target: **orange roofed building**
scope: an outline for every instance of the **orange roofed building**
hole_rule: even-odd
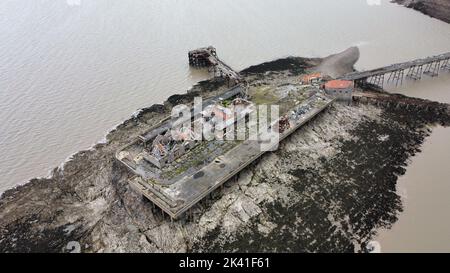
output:
[[[318,84],[322,79],[322,74],[320,73],[315,73],[311,74],[305,75],[301,77],[301,83],[305,85],[310,84]]]
[[[324,86],[325,92],[329,95],[339,100],[350,101],[351,101],[354,87],[354,83],[353,81],[341,80],[332,80],[327,82]]]

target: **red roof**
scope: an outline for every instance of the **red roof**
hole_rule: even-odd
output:
[[[313,79],[320,78],[322,77],[321,73],[315,73],[311,74],[302,76],[301,80],[303,81],[301,82],[309,82]]]
[[[354,86],[354,84],[352,81],[340,80],[330,80],[332,81],[328,81],[325,85],[325,88],[328,89],[346,89]]]

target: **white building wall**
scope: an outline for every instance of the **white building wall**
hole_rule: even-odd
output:
[[[330,96],[334,97],[338,100],[347,101],[351,101],[352,97],[353,88],[351,86],[350,88],[344,89],[326,89],[325,92],[327,94]]]

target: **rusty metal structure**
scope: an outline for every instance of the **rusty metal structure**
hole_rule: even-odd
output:
[[[291,127],[289,119],[287,116],[283,116],[279,119],[278,123],[279,129],[279,133],[283,133]]]
[[[229,84],[237,84],[242,81],[242,77],[228,65],[220,59],[218,58],[215,47],[210,46],[208,47],[200,48],[195,50],[189,51],[188,56],[189,60],[189,64],[194,67],[208,67],[209,69],[214,75],[216,77],[224,78],[229,81]]]

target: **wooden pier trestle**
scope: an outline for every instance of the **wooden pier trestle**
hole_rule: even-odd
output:
[[[439,75],[440,65],[441,61],[435,61],[437,62],[430,63],[426,65],[425,70],[423,73],[428,75],[432,77],[435,77]]]
[[[407,77],[414,80],[420,80],[422,78],[423,70],[423,65],[419,65],[417,66],[413,66],[410,68],[409,69],[406,77]]]
[[[216,77],[225,78],[229,83],[236,84],[240,83],[242,81],[242,77],[228,65],[218,58],[215,47],[210,46],[209,47],[201,48],[193,50],[188,53],[189,63],[191,66],[198,67],[208,67],[209,71]]]
[[[405,78],[409,78],[414,80],[418,80],[422,79],[423,74],[427,75],[431,77],[435,77],[439,75],[440,71],[445,70],[450,71],[450,52],[444,54],[416,60],[408,62],[395,64],[388,66],[371,70],[365,71],[348,73],[339,79],[354,81],[356,86],[364,83],[368,83],[383,87],[385,83],[395,84],[395,86],[402,85]],[[385,75],[389,75],[386,81],[385,80]]]
[[[446,60],[444,60],[441,65],[441,70],[450,70],[450,60],[448,59]]]

